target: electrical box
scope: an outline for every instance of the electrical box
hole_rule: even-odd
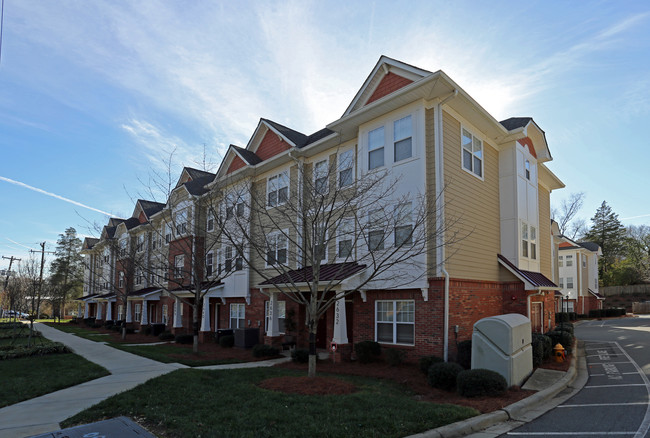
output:
[[[533,370],[530,319],[520,314],[507,314],[482,319],[474,324],[472,339],[472,354],[471,365],[472,369],[490,369],[500,374],[506,379],[508,386],[521,385]]]

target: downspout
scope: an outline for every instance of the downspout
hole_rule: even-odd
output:
[[[435,130],[435,161],[436,169],[435,176],[436,198],[436,225],[441,228],[437,236],[437,254],[436,258],[440,268],[440,272],[444,277],[445,281],[444,286],[444,311],[443,334],[443,358],[446,363],[448,361],[449,343],[449,275],[445,267],[445,249],[444,244],[445,240],[444,229],[440,224],[444,223],[444,192],[443,188],[444,180],[444,162],[443,127],[442,106],[451,99],[457,96],[458,90],[454,89],[452,93],[442,100],[437,103],[434,114],[436,123]]]

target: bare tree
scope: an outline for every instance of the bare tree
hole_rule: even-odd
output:
[[[587,232],[586,219],[578,218],[576,216],[582,207],[585,197],[585,192],[579,192],[577,193],[572,193],[568,198],[563,200],[558,208],[552,208],[552,219],[556,221],[558,225],[561,234],[572,239],[583,235]]]
[[[440,234],[445,233],[445,245],[458,241],[459,235],[451,230],[452,223],[435,223],[437,199],[427,199],[424,194],[405,191],[404,186],[387,171],[375,171],[356,178],[353,172],[354,155],[339,154],[338,164],[331,160],[308,164],[297,157],[291,170],[260,182],[254,176],[242,181],[220,181],[217,187],[223,204],[217,216],[223,237],[237,249],[238,256],[261,278],[260,288],[282,294],[305,308],[305,322],[309,335],[309,377],[316,375],[316,336],[319,319],[338,301],[358,290],[406,287],[427,276],[428,270],[426,253],[435,249]]]

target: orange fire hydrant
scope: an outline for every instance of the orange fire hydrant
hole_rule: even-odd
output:
[[[554,354],[556,362],[564,362],[566,355],[565,349],[563,347],[559,342],[554,348]]]

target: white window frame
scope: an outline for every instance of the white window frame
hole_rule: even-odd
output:
[[[559,279],[559,285],[558,285],[560,289],[564,289],[564,279],[565,278],[561,277]]]
[[[245,310],[245,303],[230,303],[229,328],[231,329],[244,328],[246,327]],[[233,324],[233,321],[236,321],[236,324]]]
[[[348,260],[353,259],[354,255],[354,233],[355,235],[354,218],[345,218],[340,221],[337,231],[336,250],[336,256],[337,260]],[[341,243],[346,241],[350,241],[350,252],[349,256],[341,256]]]
[[[243,257],[239,254],[234,246],[230,245],[226,245],[224,249],[224,267],[227,272],[239,271],[243,269]]]
[[[271,208],[282,205],[288,201],[290,196],[290,180],[289,169],[280,172],[268,178],[266,186],[266,207]],[[286,198],[281,200],[280,197],[281,190],[286,190]]]
[[[135,277],[135,283],[136,285],[140,285],[143,283],[143,279],[142,270],[141,268],[136,268]]]
[[[564,256],[560,255],[558,258],[558,267],[563,267],[564,261]]]
[[[569,289],[573,289],[574,287],[574,282],[573,277],[566,277],[566,288]]]
[[[385,150],[385,146],[386,142],[385,137],[385,126],[380,126],[370,131],[367,133],[368,145],[368,170],[371,171],[378,168],[385,167],[386,163]],[[371,168],[371,156],[375,155],[379,155],[380,151],[382,158],[381,163]],[[381,145],[378,143],[373,145],[372,139],[378,139],[383,138]]]
[[[171,242],[173,238],[172,233],[172,224],[168,223],[164,223],[166,224],[163,224],[165,239],[165,244],[167,245]]]
[[[342,151],[337,154],[337,165],[338,169],[337,174],[337,186],[340,188],[344,188],[350,186],[354,183],[355,179],[355,149],[348,149],[343,151]],[[350,173],[349,182],[342,176],[343,172],[349,172]]]
[[[185,267],[184,254],[180,254],[175,256],[174,257],[174,277],[175,279],[182,278],[183,276],[183,272]]]
[[[529,226],[525,221],[521,221],[520,231],[521,253],[521,257],[525,258],[529,258],[530,253],[529,246]]]
[[[211,277],[214,273],[214,251],[210,250],[206,255],[205,262],[206,269],[205,274],[206,278]]]
[[[122,258],[126,257],[128,249],[128,243],[127,238],[122,238],[124,239],[120,239],[118,244],[119,248],[119,252],[120,258]]]
[[[145,238],[144,240],[145,235],[143,234],[139,234],[136,238],[136,252],[139,253],[143,252],[144,251],[145,243]]]
[[[124,306],[123,304],[119,304],[118,306],[117,313],[118,321],[120,321],[124,320]]]
[[[142,304],[138,303],[136,303],[134,307],[134,321],[136,322],[140,322],[141,320],[141,316]]]
[[[485,157],[484,152],[484,143],[482,139],[475,135],[473,131],[464,126],[461,126],[461,152],[460,156],[462,169],[480,179],[480,180],[484,180],[484,161]],[[464,143],[464,138],[471,138],[472,151],[466,148],[466,143]],[[466,167],[465,162],[465,152],[470,153],[470,168]],[[480,161],[480,169],[478,174],[476,170],[475,159]],[[478,143],[479,149],[478,151],[474,151],[475,145],[475,141]],[[469,135],[465,135],[466,132]]]
[[[566,267],[572,267],[573,265],[573,255],[566,255],[565,260],[566,264]]]
[[[288,232],[288,229],[272,232],[266,236],[267,248],[265,262],[267,268],[282,265],[288,265],[289,257],[289,240],[287,236]],[[279,258],[280,251],[284,248],[280,248],[278,243],[283,242],[285,251],[284,262],[279,261],[280,257]],[[269,255],[273,250],[273,263],[269,263]]]
[[[393,122],[393,162],[397,163],[413,158],[413,118],[410,114]],[[397,149],[398,145],[406,141],[406,140],[410,140],[410,145],[409,143],[410,151],[409,156],[397,159]],[[398,138],[399,130],[400,131],[399,127],[404,123],[405,125],[408,118],[408,125],[409,123],[408,135],[402,135]],[[406,134],[405,132],[400,134]]]
[[[587,256],[583,254],[581,255],[582,259],[582,267],[585,268],[586,268],[587,262],[586,257]]]
[[[531,260],[537,260],[537,230],[535,226],[529,225],[529,256]]]
[[[525,159],[524,166],[524,175],[526,179],[530,181],[531,177],[531,168],[530,161],[527,159]]]
[[[189,221],[189,209],[182,209],[176,213],[175,228],[176,226],[176,236],[183,236],[187,234],[188,227]]]
[[[394,215],[395,213],[394,241],[394,247],[406,247],[413,244],[413,231],[414,227],[413,218],[413,202],[407,202],[399,203],[395,208]],[[403,242],[398,242],[398,229],[402,230],[410,227],[408,239]]]
[[[326,195],[329,191],[329,159],[326,158],[322,160],[316,161],[313,166],[313,180],[314,194],[319,195]]]
[[[400,345],[415,345],[415,300],[375,300],[374,319],[375,341],[383,344]],[[408,325],[412,327],[413,338],[413,342],[398,342],[397,335],[397,325]],[[412,312],[408,310],[407,314],[412,314],[412,321],[397,321],[397,303],[410,303],[412,306]],[[379,324],[388,324],[392,325],[392,341],[379,340]],[[379,308],[383,303],[391,304],[392,310],[388,310],[388,313],[391,313],[391,320],[387,318],[382,320],[379,319]]]
[[[118,274],[118,288],[120,288],[120,289],[124,288],[125,282],[125,276],[124,271],[120,271]]]
[[[276,309],[278,316],[279,323],[278,325],[280,334],[285,334],[286,305],[286,301],[281,301],[276,301],[277,306]],[[269,329],[270,321],[269,313],[270,303],[270,299],[265,302],[265,333],[268,333]]]
[[[206,229],[209,233],[210,232],[214,230],[215,218],[212,211],[208,208],[206,214]]]
[[[382,208],[373,210],[368,213],[368,233],[367,237],[368,245],[368,251],[372,252],[384,250],[386,247],[386,239],[387,239],[385,226],[383,226],[385,221],[385,213]],[[374,235],[378,235],[378,233],[381,233],[381,240],[376,247],[370,246]],[[378,226],[374,226],[375,219],[379,219],[382,223]]]

